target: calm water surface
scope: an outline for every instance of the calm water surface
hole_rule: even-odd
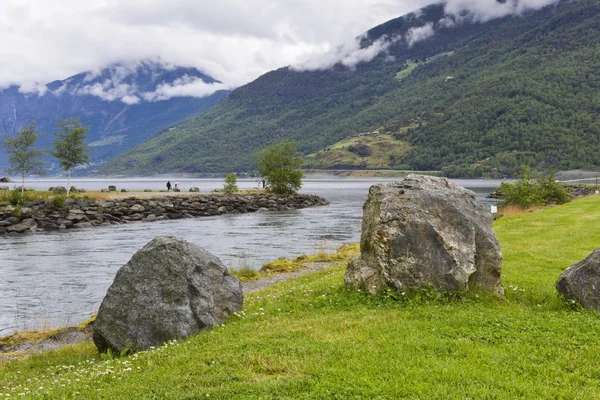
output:
[[[96,312],[117,270],[130,259],[133,254],[156,236],[169,235],[181,237],[206,249],[219,257],[226,265],[238,268],[248,266],[257,269],[264,263],[282,257],[293,257],[303,254],[311,254],[324,247],[330,252],[344,243],[359,241],[362,207],[370,186],[387,180],[306,180],[302,191],[319,195],[332,202],[329,206],[302,210],[218,216],[204,218],[110,226],[83,230],[0,237],[0,337],[18,330],[60,326],[80,322]],[[111,184],[132,190],[150,189],[157,190],[162,189],[167,180],[116,180],[74,180],[73,185],[96,191]],[[482,200],[498,185],[500,181],[484,180],[457,180],[459,184],[475,191]],[[206,191],[222,186],[223,180],[182,180],[178,181],[183,191],[195,185]],[[27,187],[46,189],[50,186],[64,185],[63,181],[40,180],[26,182]],[[256,186],[255,181],[238,181],[238,187],[247,188]]]

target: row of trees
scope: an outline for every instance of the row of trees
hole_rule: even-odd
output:
[[[44,175],[46,164],[44,157],[49,151],[35,149],[35,145],[41,133],[37,133],[35,122],[31,122],[29,127],[24,128],[16,135],[12,137],[5,134],[2,144],[9,159],[9,173],[20,175],[22,180],[21,192],[24,193],[24,185],[25,175]],[[61,132],[55,133],[56,139],[53,145],[53,150],[49,152],[53,157],[57,159],[62,168],[68,173],[67,195],[71,187],[71,169],[90,160],[85,143],[86,133],[90,128],[82,125],[78,118],[68,120],[59,120],[58,125]]]

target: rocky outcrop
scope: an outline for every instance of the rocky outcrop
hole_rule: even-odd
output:
[[[558,280],[556,284],[557,289],[566,299],[576,301],[586,308],[600,312],[600,248],[594,251],[590,256],[566,269]]]
[[[486,207],[478,201],[474,193],[459,186],[447,179],[410,174],[403,182],[372,186],[364,206],[360,257],[350,262],[344,279],[349,286],[376,293],[389,288],[401,292],[413,292],[432,287],[443,292],[481,290],[502,294],[501,277],[502,259],[498,241],[492,229],[492,216]]]
[[[99,351],[104,352],[110,349],[117,354],[125,350],[139,350],[157,346],[174,339],[181,339],[224,322],[230,314],[242,308],[243,299],[242,286],[239,280],[227,272],[227,267],[216,257],[203,249],[184,240],[172,237],[157,237],[135,254],[129,262],[119,270],[100,307],[94,326],[93,339]]]
[[[38,226],[37,225],[36,221],[32,218],[28,218],[30,219],[25,219],[13,225],[11,225],[6,228],[7,232],[23,233],[27,231],[29,231],[33,228]]]
[[[281,211],[327,205],[327,201],[321,197],[305,194],[282,196],[267,194],[235,195],[197,195],[149,198],[130,198],[97,202],[92,200],[67,198],[61,207],[52,202],[36,201],[26,201],[19,210],[9,204],[0,202],[0,234],[9,233],[23,233],[31,231],[48,231],[62,229],[78,228],[102,225],[131,223],[139,221],[146,222],[175,219],[212,216],[230,213],[249,213],[259,211]],[[8,230],[7,228],[30,219],[35,222],[35,226],[25,230],[20,228]]]

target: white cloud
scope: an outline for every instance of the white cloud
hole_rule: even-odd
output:
[[[502,3],[495,0],[447,0],[446,9],[446,14],[454,16],[456,19],[461,20],[467,19],[476,22],[486,22],[493,19],[504,17],[508,15],[518,15],[531,10],[536,10],[552,4],[556,4],[561,0],[507,0]]]
[[[48,89],[46,85],[41,83],[35,82],[25,82],[21,84],[19,88],[19,92],[25,94],[35,94],[39,96],[43,96],[47,91]]]
[[[120,98],[121,101],[126,104],[131,105],[140,103],[140,98],[134,95],[127,95]]]
[[[248,2],[237,0],[74,0],[1,0],[0,5],[0,59],[7,60],[0,69],[0,88],[13,84],[19,85],[30,82],[51,82],[85,71],[97,71],[110,64],[134,62],[159,56],[164,62],[180,66],[195,67],[230,87],[242,85],[269,71],[333,49],[336,45],[356,36],[376,25],[404,14],[426,4],[432,0],[347,0],[341,5],[339,0],[255,0]]]
[[[389,41],[379,40],[367,49],[356,48],[356,43],[347,44],[341,52],[337,46],[377,25],[427,5],[435,0],[265,0],[242,1],[238,0],[68,0],[1,0],[0,5],[0,59],[5,61],[0,69],[0,89],[16,83],[24,91],[39,92],[40,84],[60,79],[85,71],[91,71],[90,82],[102,68],[115,63],[126,65],[158,57],[165,63],[178,66],[195,67],[231,88],[247,83],[265,72],[282,66],[303,63],[319,67],[334,62],[330,54],[338,54],[341,62],[349,66],[371,59],[388,48]],[[451,19],[445,20],[448,24],[463,15],[465,10],[472,20],[481,21],[526,11],[554,3],[559,0],[508,0],[503,4],[493,0],[447,0],[446,10]],[[132,102],[141,97],[127,88],[114,87],[109,91],[96,87],[87,89],[104,97]],[[206,89],[201,83],[165,87],[164,93],[201,92]],[[311,58],[319,59],[311,64]]]
[[[414,44],[427,39],[435,35],[433,27],[433,23],[429,23],[421,27],[413,28],[409,29],[406,36],[406,41],[411,48]]]
[[[370,45],[366,47],[361,47],[361,41],[363,37],[355,39],[337,48],[336,50],[327,52],[310,58],[292,66],[296,70],[323,70],[330,69],[338,63],[350,68],[355,68],[358,64],[371,61],[380,54],[385,52],[389,47],[393,43],[400,39],[400,37],[389,38],[385,36],[375,41]]]
[[[227,90],[232,88],[224,83],[207,83],[198,78],[189,77],[187,75],[176,80],[172,83],[167,83],[159,84],[154,92],[146,92],[140,95],[147,101],[156,101],[167,100],[176,97],[204,97],[209,96],[220,90]]]

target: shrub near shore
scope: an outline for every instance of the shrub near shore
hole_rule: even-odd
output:
[[[344,261],[328,270],[288,281],[246,296],[245,311],[235,315],[222,327],[199,335],[185,342],[168,344],[158,349],[127,357],[112,359],[98,355],[91,343],[6,364],[0,368],[0,396],[26,394],[25,398],[282,398],[428,398],[451,399],[478,398],[540,398],[593,399],[600,395],[600,351],[597,344],[600,316],[561,301],[555,290],[555,281],[564,269],[587,256],[600,243],[600,198],[590,197],[536,213],[500,219],[494,224],[503,250],[505,299],[478,293],[449,297],[423,292],[411,297],[390,293],[376,297],[348,290],[343,285]]]

